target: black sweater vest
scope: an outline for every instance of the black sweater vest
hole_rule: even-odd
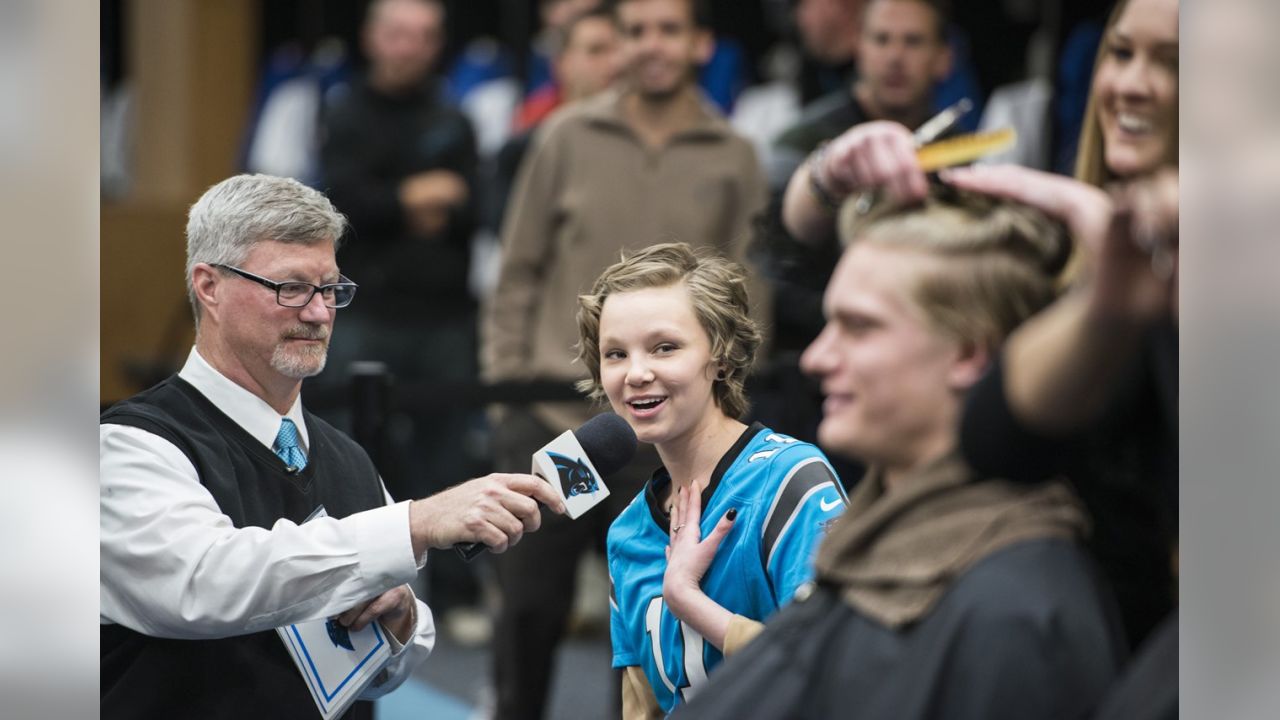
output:
[[[321,504],[329,516],[340,517],[386,504],[376,469],[361,447],[324,421],[304,411],[309,437],[308,462],[302,471],[294,471],[183,379],[175,376],[109,409],[100,417],[100,423],[134,426],[162,437],[180,449],[196,468],[199,479],[236,527],[271,527],[279,518],[301,523]],[[176,640],[146,636],[120,625],[100,626],[101,718],[316,718],[318,713],[301,676],[274,630],[212,640]],[[345,718],[372,717],[370,704],[357,703]]]

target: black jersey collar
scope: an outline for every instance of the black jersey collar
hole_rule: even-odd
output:
[[[744,431],[731,447],[721,458],[714,469],[707,487],[702,492],[702,508],[707,507],[725,473],[754,437],[765,428],[760,422],[754,422]],[[665,467],[658,467],[645,485],[644,496],[654,522],[666,533],[670,534],[670,517],[662,507],[659,491],[672,482],[670,475]]]

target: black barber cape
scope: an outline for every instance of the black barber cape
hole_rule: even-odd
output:
[[[961,574],[923,618],[896,630],[876,622],[842,601],[834,589],[822,585],[777,613],[760,636],[717,669],[689,703],[678,707],[672,718],[707,720],[833,718],[857,720],[1014,720],[1088,717],[1116,675],[1123,658],[1123,646],[1110,598],[1101,591],[1092,562],[1075,542],[1050,537],[1022,542],[992,553]]]

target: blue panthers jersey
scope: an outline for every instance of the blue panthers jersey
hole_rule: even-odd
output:
[[[815,553],[827,527],[843,512],[848,499],[822,452],[812,445],[774,432],[757,423],[751,426],[720,461],[702,495],[701,537],[705,537],[731,507],[739,514],[700,584],[707,595],[729,611],[761,622],[790,600],[799,586],[812,578]],[[645,673],[661,707],[668,713],[698,690],[710,671],[723,660],[721,652],[672,615],[661,598],[670,522],[658,500],[671,477],[661,468],[628,507],[615,520],[608,531],[608,562],[611,581],[611,629],[614,667],[639,666]]]

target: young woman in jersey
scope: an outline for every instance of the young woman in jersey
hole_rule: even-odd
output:
[[[843,510],[847,499],[826,458],[816,447],[739,419],[748,409],[743,383],[762,338],[749,314],[744,270],[734,262],[675,243],[647,248],[606,269],[588,295],[580,296],[578,357],[591,373],[579,386],[595,399],[607,399],[613,410],[627,420],[641,441],[654,444],[663,463],[641,492],[613,523],[608,534],[608,563],[612,583],[611,622],[614,667],[624,668],[623,709],[625,718],[662,716],[688,697],[724,657],[754,637],[764,619],[788,601],[811,576],[813,555],[827,525]]]

